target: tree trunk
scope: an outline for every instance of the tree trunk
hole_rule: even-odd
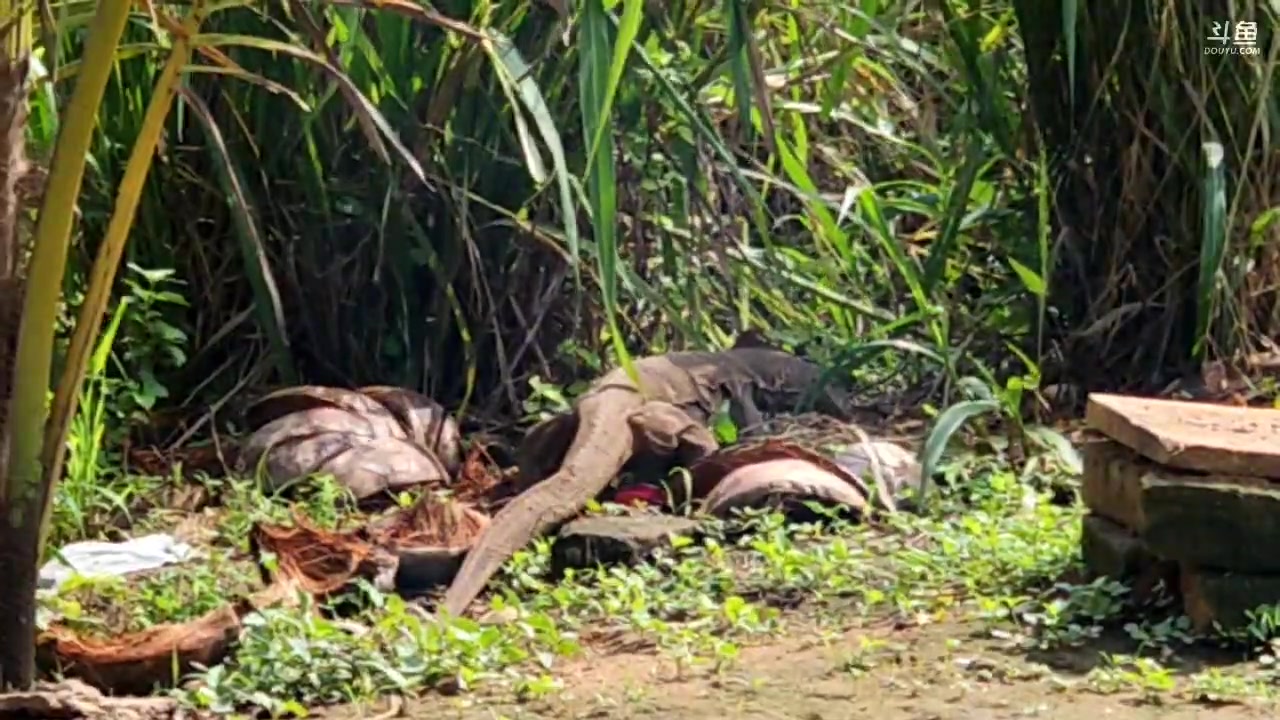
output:
[[[38,526],[35,517],[31,517],[23,524],[0,523],[0,575],[6,578],[6,591],[0,594],[0,688],[28,688],[35,680],[35,649],[36,645],[35,618],[36,611],[35,594],[37,580],[38,546]]]
[[[9,448],[12,428],[9,407],[15,381],[13,367],[23,304],[23,283],[24,247],[19,232],[23,202],[17,189],[28,173],[25,151],[25,131],[27,115],[26,83],[29,65],[25,54],[14,61],[0,52],[0,575],[6,588],[0,595],[0,688],[29,686],[35,679],[35,596],[39,550],[40,497],[28,497],[9,482]]]

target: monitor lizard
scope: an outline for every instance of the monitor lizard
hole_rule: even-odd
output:
[[[547,461],[559,460],[556,443],[565,443],[567,431],[574,434],[557,472],[523,492],[500,510],[469,551],[440,605],[446,614],[460,617],[504,563],[532,540],[577,515],[585,505],[603,490],[636,452],[684,453],[686,462],[718,448],[705,423],[729,400],[731,418],[741,428],[762,422],[761,404],[770,411],[808,399],[816,411],[850,421],[850,409],[842,392],[830,387],[817,387],[823,371],[817,364],[773,348],[737,346],[720,352],[676,352],[641,358],[633,362],[643,393],[621,367],[600,378],[575,401],[572,415],[553,419],[533,428],[520,448],[522,472]],[[558,422],[571,416],[577,423]]]

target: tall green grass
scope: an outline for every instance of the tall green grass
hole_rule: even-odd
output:
[[[159,378],[176,403],[197,407],[293,377],[326,383],[388,382],[414,386],[484,416],[517,415],[529,375],[562,379],[585,371],[572,345],[619,361],[632,354],[686,346],[719,346],[749,328],[904,384],[939,379],[944,403],[963,391],[965,375],[1046,377],[1109,386],[1146,382],[1185,360],[1246,347],[1272,332],[1275,176],[1274,15],[1263,3],[1236,3],[1230,13],[1258,21],[1260,56],[1205,57],[1201,50],[1212,12],[1130,0],[1111,8],[1068,2],[865,0],[853,3],[583,2],[564,18],[546,3],[392,2],[229,4],[204,26],[209,49],[188,72],[184,96],[144,195],[127,260],[143,268],[176,268],[191,304],[169,318],[190,335],[190,358]],[[81,265],[93,256],[128,150],[116,139],[135,135],[161,55],[144,14],[129,27],[130,52],[118,63],[100,123],[82,208]],[[79,41],[65,33],[60,74],[74,73]],[[1223,164],[1209,168],[1202,146],[1221,145]],[[48,117],[48,93],[35,95],[34,117]]]
[[[1164,369],[1266,348],[1280,330],[1276,290],[1277,188],[1280,152],[1273,140],[1280,125],[1276,71],[1280,48],[1275,32],[1280,11],[1274,3],[1247,0],[1194,4],[1127,0],[1106,5],[1059,0],[1048,3],[1014,2],[1027,50],[1030,104],[1056,173],[1053,203],[1058,228],[1055,302],[1066,328],[1064,355],[1102,377],[1133,381],[1152,380]],[[1206,54],[1214,22],[1252,22],[1257,30],[1256,54]]]

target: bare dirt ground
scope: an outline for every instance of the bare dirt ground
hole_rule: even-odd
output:
[[[1096,649],[1030,659],[1025,653],[1005,651],[994,641],[973,639],[974,627],[944,624],[898,630],[886,628],[852,630],[822,639],[816,633],[799,633],[768,644],[744,648],[734,668],[718,674],[701,669],[677,673],[671,660],[652,653],[594,651],[554,670],[564,689],[546,698],[520,702],[498,695],[431,696],[400,709],[402,716],[418,718],[501,719],[639,718],[836,720],[864,717],[892,720],[973,720],[1040,717],[1058,720],[1100,720],[1104,718],[1189,720],[1208,716],[1218,720],[1274,717],[1275,707],[1262,704],[1214,705],[1134,693],[1102,694],[1088,687],[1084,674],[1099,661]],[[346,708],[330,717],[376,717],[384,708]],[[1204,666],[1204,658],[1190,664],[1190,668]]]

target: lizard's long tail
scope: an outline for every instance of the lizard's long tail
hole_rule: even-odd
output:
[[[460,616],[483,590],[489,580],[513,554],[556,525],[576,516],[587,503],[598,495],[619,472],[633,452],[633,437],[627,418],[643,401],[633,389],[618,388],[584,398],[577,408],[579,415],[579,431],[570,447],[560,470],[515,498],[501,509],[470,550],[446,593],[441,608],[451,616]]]

